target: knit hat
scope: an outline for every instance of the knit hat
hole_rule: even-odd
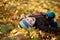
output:
[[[46,12],[46,16],[47,15],[49,19],[53,19],[55,17],[55,13],[53,12]]]
[[[18,28],[22,27],[26,29],[29,28],[34,25],[35,21],[35,18],[31,17],[27,17],[29,18],[22,19],[19,23]]]

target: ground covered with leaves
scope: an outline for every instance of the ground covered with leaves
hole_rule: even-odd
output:
[[[20,19],[21,14],[26,14],[24,15],[37,12],[44,12],[51,11],[55,12],[56,15],[55,20],[56,21],[58,22],[58,26],[60,27],[60,0],[0,0],[0,40],[60,40],[60,35],[55,34],[57,35],[51,33],[47,33],[43,31],[37,29],[31,28],[28,30],[23,29],[25,28],[19,29],[18,28],[18,24],[21,18]],[[59,34],[60,34],[60,33],[59,32]]]

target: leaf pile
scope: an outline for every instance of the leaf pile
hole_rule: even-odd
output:
[[[32,28],[28,30],[23,29],[19,29],[17,28],[18,24],[21,19],[20,16],[21,18],[21,14],[26,14],[24,15],[37,12],[44,12],[51,11],[55,12],[56,16],[55,21],[59,22],[58,23],[59,28],[60,26],[60,0],[0,0],[0,40],[60,40],[60,36],[58,35],[47,33],[37,29],[37,30],[33,28]]]

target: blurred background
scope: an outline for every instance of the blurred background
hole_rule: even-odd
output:
[[[55,12],[56,17],[55,17],[55,21],[57,21],[58,22],[58,26],[60,27],[60,0],[0,0],[0,32],[5,34],[4,35],[8,33],[9,34],[10,33],[10,28],[12,31],[14,29],[17,28],[19,22],[20,21],[20,16],[21,14],[25,14],[26,15],[26,14],[35,13],[35,12],[48,12],[48,11],[52,11]],[[5,28],[5,27],[7,27]],[[8,28],[6,29],[6,28]],[[5,30],[7,30],[5,31]],[[2,39],[1,39],[2,40]]]

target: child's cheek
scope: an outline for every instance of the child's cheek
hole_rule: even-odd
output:
[[[33,20],[30,20],[30,24],[33,24]]]
[[[32,19],[31,24],[34,25],[34,21]]]

